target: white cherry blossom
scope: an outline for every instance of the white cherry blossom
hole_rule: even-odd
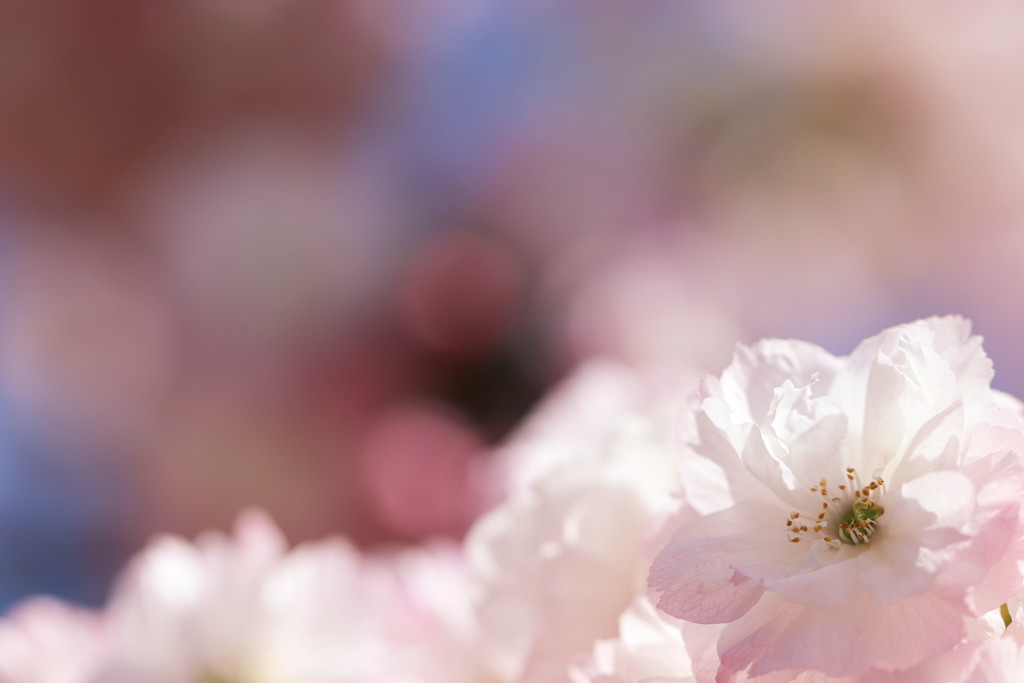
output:
[[[773,339],[739,350],[721,378],[704,381],[695,415],[696,441],[685,485],[703,518],[681,526],[654,562],[649,579],[663,611],[692,623],[717,625],[718,680],[753,678],[775,672],[812,670],[832,678],[906,669],[957,646],[966,635],[966,620],[994,608],[1021,589],[1020,498],[1024,425],[991,390],[992,366],[965,320],[941,317],[896,327],[862,343],[849,357],[838,358],[811,344]]]

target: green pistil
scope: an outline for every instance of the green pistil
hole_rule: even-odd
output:
[[[876,520],[884,514],[884,509],[874,501],[857,500],[854,504],[849,515],[844,518],[839,524],[839,536],[844,543],[855,545],[866,544],[876,528]]]
[[[1005,626],[1007,627],[1011,624],[1012,620],[1009,611],[1007,603],[1003,603],[1000,607],[1000,614]]]

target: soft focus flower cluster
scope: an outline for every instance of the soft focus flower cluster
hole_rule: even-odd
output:
[[[0,681],[474,681],[857,678],[1000,679],[1015,660],[1018,628],[1016,400],[989,391],[988,364],[959,320],[933,320],[888,332],[841,359],[797,342],[765,342],[733,353],[734,342],[792,335],[844,354],[875,330],[952,309],[974,320],[999,371],[993,385],[1024,397],[1023,320],[1006,305],[1024,293],[1024,91],[1018,87],[1024,47],[1024,5],[1013,2],[619,2],[608,0],[189,0],[175,2],[39,0],[0,9]]]
[[[549,0],[187,0],[154,6],[123,0],[39,0],[0,13],[0,267],[0,494],[0,615],[28,594],[45,593],[98,606],[119,566],[157,530],[193,537],[207,528],[227,528],[239,510],[258,505],[295,542],[341,533],[360,546],[463,536],[502,488],[484,486],[489,455],[553,385],[591,356],[616,358],[644,375],[650,397],[678,401],[693,374],[722,371],[735,341],[793,335],[845,352],[870,331],[944,310],[961,311],[985,330],[1001,387],[1024,392],[1020,321],[1003,304],[1024,289],[1024,193],[1023,97],[1016,85],[1024,37],[1021,5],[1004,0],[938,7],[932,2],[822,4],[811,0],[700,3]]]
[[[992,365],[966,320],[947,316],[889,328],[840,358],[810,343],[774,339],[739,348],[720,376],[680,382],[673,397],[652,377],[610,361],[587,364],[548,399],[493,458],[492,476],[505,499],[475,523],[462,547],[438,542],[392,551],[362,551],[340,537],[290,548],[272,520],[255,510],[241,514],[233,534],[208,533],[191,542],[173,535],[156,538],[126,567],[105,608],[94,612],[40,597],[23,603],[0,624],[0,681],[7,683],[331,683],[386,681],[402,683],[664,683],[672,681],[1019,681],[1024,660],[1024,410],[1018,399],[991,389]]]

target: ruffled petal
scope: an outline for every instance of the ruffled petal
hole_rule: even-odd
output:
[[[806,561],[806,551],[786,542],[779,509],[752,502],[740,504],[729,510],[713,514],[680,528],[653,562],[647,586],[659,594],[658,607],[672,616],[700,623],[720,623],[735,620],[756,604],[763,592],[762,581],[779,578],[797,571]]]
[[[760,423],[764,421],[773,400],[775,388],[788,380],[799,386],[815,385],[815,395],[825,395],[841,365],[838,359],[817,345],[793,340],[767,339],[749,347],[741,345],[737,347],[732,364],[723,372],[721,381],[724,400],[737,415],[740,420]]]

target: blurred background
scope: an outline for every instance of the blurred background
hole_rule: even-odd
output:
[[[683,2],[660,0],[189,0],[165,4],[121,0],[0,2],[0,611],[33,592],[98,605],[123,561],[153,533],[225,528],[243,506],[264,506],[294,541],[343,532],[367,547],[461,534],[501,493],[488,456],[547,391],[587,358],[609,357],[628,362],[669,392],[697,373],[721,371],[737,342],[772,336],[808,338],[839,354],[890,324],[947,312],[971,317],[995,363],[998,388],[1024,392],[1020,306],[1024,286],[1024,6],[999,0],[970,3]]]

